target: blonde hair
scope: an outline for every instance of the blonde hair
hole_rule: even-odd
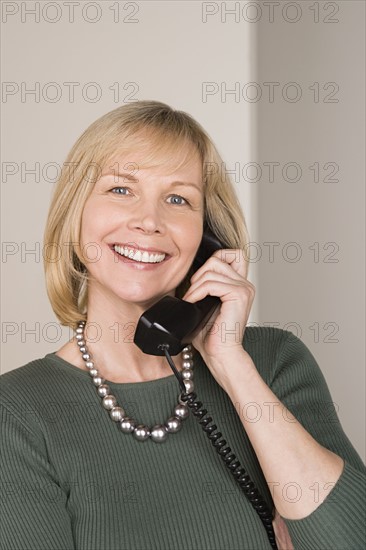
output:
[[[151,153],[148,159],[153,160],[162,155],[167,158],[176,156],[177,146],[192,145],[201,157],[204,181],[204,221],[228,248],[244,249],[249,240],[243,214],[233,186],[228,175],[222,172],[223,161],[213,143],[202,127],[187,113],[175,110],[163,103],[155,101],[140,101],[121,106],[99,118],[86,129],[73,146],[64,163],[52,197],[44,235],[44,264],[47,292],[53,309],[61,324],[75,328],[78,321],[86,318],[88,273],[82,262],[79,246],[80,231],[83,208],[104,166],[123,151],[131,151],[131,146],[146,145],[146,131]],[[181,297],[189,285],[190,271],[177,289],[177,296]]]

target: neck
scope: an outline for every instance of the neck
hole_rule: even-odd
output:
[[[85,337],[88,349],[98,370],[103,377],[112,382],[140,382],[153,380],[173,375],[172,371],[165,357],[148,355],[142,352],[133,342],[133,337],[138,320],[145,308],[134,305],[127,307],[108,306],[105,302],[102,307],[94,303],[88,305],[87,324],[85,330]],[[173,359],[179,371],[182,369],[181,353]]]

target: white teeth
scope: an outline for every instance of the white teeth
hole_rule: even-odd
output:
[[[158,263],[162,262],[165,258],[165,254],[151,254],[146,251],[142,252],[139,250],[132,249],[127,247],[122,247],[118,245],[114,245],[114,250],[119,254],[139,262],[146,263]]]

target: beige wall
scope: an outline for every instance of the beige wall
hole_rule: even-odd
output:
[[[344,428],[361,455],[365,455],[365,188],[365,3],[356,1],[327,3],[301,2],[302,17],[298,23],[288,23],[278,16],[272,24],[262,19],[258,27],[258,81],[280,83],[274,87],[273,103],[264,98],[258,105],[258,162],[263,171],[262,178],[256,183],[258,207],[257,216],[258,238],[263,254],[258,266],[258,296],[259,322],[275,323],[298,334],[311,350],[318,361],[326,378]],[[287,18],[296,20],[297,10],[288,8]],[[319,22],[314,24],[315,8],[319,3]],[[268,84],[263,87],[263,97],[270,88]],[[269,177],[269,166],[273,167],[273,179]]]
[[[281,2],[271,16],[270,9],[255,2],[120,2],[118,14],[115,2],[82,2],[72,10],[62,2],[39,3],[39,14],[35,2],[2,2],[3,89],[2,196],[2,373],[56,350],[71,336],[68,329],[58,326],[47,299],[42,270],[42,235],[54,178],[68,150],[86,126],[100,115],[129,100],[158,99],[191,113],[207,128],[221,150],[227,169],[239,170],[234,178],[248,221],[253,246],[263,254],[260,260],[251,264],[250,277],[258,290],[250,322],[269,323],[298,332],[317,358],[326,377],[346,431],[359,452],[364,456],[364,366],[363,225],[364,171],[363,98],[364,89],[363,26],[364,6],[362,2],[326,2]],[[291,183],[278,176],[287,162],[295,162],[303,169],[299,182]],[[290,102],[295,88],[287,87],[288,96],[281,98],[284,84],[295,81],[302,90],[302,100]],[[327,103],[324,85],[329,82],[338,83],[337,103]],[[336,263],[326,262],[329,241],[337,244]],[[297,262],[287,261],[295,251],[286,243],[297,242],[303,257]],[[339,168],[337,184],[323,181],[336,164]],[[268,162],[278,162],[273,183],[268,180]],[[268,82],[277,82],[273,103],[268,98]],[[314,102],[314,91],[308,88],[319,81],[320,102]],[[276,242],[274,262],[268,260],[269,242]],[[262,169],[262,178],[255,182],[254,167],[256,162]],[[320,183],[313,181],[317,161],[320,169]],[[290,165],[284,175],[289,179],[295,177]],[[338,342],[328,342],[335,327]],[[314,261],[315,248],[319,242],[319,262]],[[298,15],[296,6],[301,5],[301,18],[291,23]],[[319,23],[314,22],[316,5],[319,9]],[[255,91],[263,95],[258,101],[253,101]],[[284,260],[281,254],[284,247],[289,256]]]

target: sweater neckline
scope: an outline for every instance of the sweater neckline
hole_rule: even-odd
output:
[[[178,384],[178,382],[174,374],[161,378],[153,380],[136,382],[130,382],[126,383],[122,382],[113,382],[106,379],[105,383],[111,387],[129,389],[149,389],[172,386]],[[65,369],[69,372],[72,372],[80,378],[91,380],[89,373],[77,367],[71,363],[52,352],[47,354],[45,358],[50,360],[57,364],[60,367]],[[195,374],[198,366],[198,360],[195,363]]]

